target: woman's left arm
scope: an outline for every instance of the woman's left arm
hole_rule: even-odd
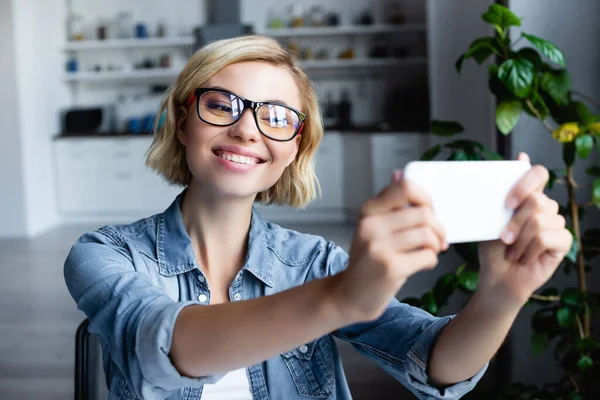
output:
[[[543,166],[533,166],[512,190],[507,199],[507,206],[516,210],[500,240],[481,243],[479,254],[481,267],[478,288],[468,304],[440,333],[429,360],[428,375],[434,384],[445,386],[471,378],[493,357],[505,338],[519,311],[533,293],[549,280],[571,247],[573,238],[571,234],[565,227],[565,220],[558,212],[558,204],[543,193],[548,177],[548,172]],[[529,157],[521,152],[518,159],[529,162]]]

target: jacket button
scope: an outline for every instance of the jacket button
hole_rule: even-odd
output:
[[[198,296],[198,300],[203,303],[204,303],[208,300],[208,296],[205,294],[201,294]]]
[[[299,351],[304,354],[308,351],[308,347],[306,345],[302,345],[299,347]]]

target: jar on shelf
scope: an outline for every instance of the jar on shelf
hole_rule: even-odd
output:
[[[304,26],[304,21],[303,6],[300,4],[295,4],[291,6],[290,5],[290,9],[291,21],[290,26],[296,28]]]
[[[85,28],[83,19],[82,15],[72,14],[67,18],[67,32],[68,40],[80,41],[85,39]]]
[[[309,14],[309,22],[311,26],[316,27],[324,26],[326,23],[326,15],[323,7],[321,6],[316,5],[316,6],[311,7]]]
[[[127,12],[119,12],[117,15],[117,24],[116,35],[118,38],[125,39],[131,38],[133,35],[133,21],[131,13]]]

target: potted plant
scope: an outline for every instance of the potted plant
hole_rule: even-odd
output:
[[[475,39],[456,62],[455,67],[460,74],[463,63],[473,60],[481,64],[491,58],[496,60],[489,65],[488,87],[497,100],[496,123],[498,130],[508,136],[524,113],[539,120],[553,138],[562,144],[564,167],[548,166],[550,172],[549,191],[557,184],[565,184],[569,201],[560,208],[574,237],[573,247],[555,273],[566,273],[573,282],[572,286],[561,291],[552,287],[545,287],[530,298],[527,306],[536,308],[531,321],[531,342],[534,355],[552,349],[554,358],[564,372],[563,378],[557,382],[548,382],[540,387],[514,382],[502,387],[479,387],[468,397],[491,399],[560,399],[568,400],[600,399],[600,341],[592,333],[592,316],[598,313],[600,294],[589,292],[585,275],[591,270],[590,261],[600,253],[600,229],[582,229],[581,222],[587,207],[600,207],[600,166],[594,165],[585,172],[593,177],[592,198],[582,203],[575,193],[583,187],[576,180],[574,166],[577,161],[589,157],[595,146],[600,151],[600,116],[593,113],[587,105],[599,107],[590,97],[572,90],[564,56],[561,50],[549,41],[524,32],[513,42],[509,36],[509,28],[521,26],[521,20],[507,8],[493,3],[481,18],[493,26],[496,34]],[[457,291],[472,293],[477,288],[479,264],[476,244],[470,243],[452,246],[465,261],[454,272],[440,276],[434,287],[419,298],[410,298],[403,301],[422,308],[435,315],[446,305],[450,296]],[[457,121],[432,121],[431,133],[451,138],[447,143],[434,146],[422,155],[422,160],[442,159],[461,160],[503,159],[476,141],[452,138],[464,130]],[[528,45],[516,49],[515,44],[523,39]]]

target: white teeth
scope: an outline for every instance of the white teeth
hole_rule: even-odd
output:
[[[235,163],[252,165],[253,164],[257,164],[257,160],[255,159],[239,155],[224,153],[221,152],[218,156],[229,161],[235,162]]]

